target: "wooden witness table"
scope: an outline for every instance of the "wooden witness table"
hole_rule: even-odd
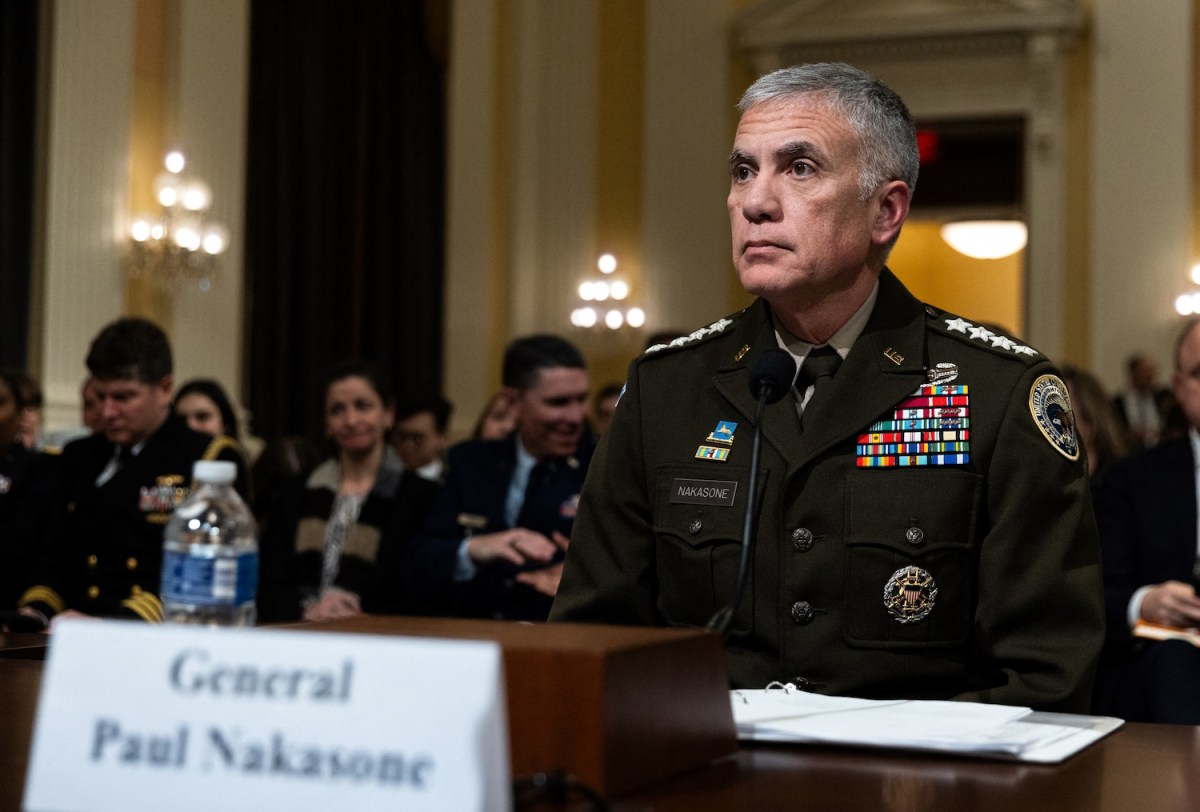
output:
[[[1179,811],[1200,809],[1200,727],[1129,724],[1060,765],[1036,765],[826,747],[746,744],[735,754],[688,773],[612,800],[613,810],[772,812],[776,810],[875,810],[881,812],[916,812],[920,810],[983,812],[1074,812]],[[43,663],[37,658],[38,638],[27,635],[0,635],[0,812],[20,809]],[[588,809],[588,805],[576,797],[564,807],[544,802],[537,809]]]

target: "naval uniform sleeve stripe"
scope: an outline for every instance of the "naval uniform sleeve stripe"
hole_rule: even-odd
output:
[[[27,590],[18,601],[18,606],[23,606],[37,602],[45,603],[56,613],[62,612],[65,607],[65,603],[59,594],[47,586],[38,585]]]
[[[141,593],[124,600],[121,605],[129,609],[148,622],[161,623],[164,618],[164,614],[161,602],[154,596],[147,593]]]

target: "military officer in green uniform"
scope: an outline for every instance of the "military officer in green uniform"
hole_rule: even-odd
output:
[[[103,408],[103,431],[66,445],[49,488],[50,503],[44,561],[38,581],[24,592],[18,603],[20,614],[44,627],[57,615],[85,615],[162,621],[163,612],[158,593],[161,575],[163,531],[173,512],[189,492],[193,462],[203,459],[229,459],[239,465],[238,489],[244,494],[248,476],[243,456],[233,440],[194,432],[171,411],[172,361],[168,339],[159,327],[144,319],[126,318],[107,325],[93,341],[86,361]]]
[[[733,260],[743,287],[760,298],[749,309],[644,354],[630,366],[625,392],[589,470],[551,620],[702,628],[731,598],[737,578],[744,512],[752,496],[757,498],[757,534],[746,590],[726,631],[730,679],[736,687],[762,687],[776,680],[820,693],[880,698],[950,698],[1086,712],[1104,627],[1098,541],[1066,389],[1052,364],[1037,350],[993,328],[923,305],[884,266],[908,212],[919,166],[913,122],[901,99],[876,79],[845,64],[795,66],[763,77],[746,92],[729,164]],[[757,494],[748,493],[756,401],[749,388],[750,369],[765,350],[779,347],[791,354],[801,369],[793,391],[765,409]],[[817,358],[833,361],[816,376]]]

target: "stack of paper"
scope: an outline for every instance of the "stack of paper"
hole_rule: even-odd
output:
[[[1061,761],[1120,726],[1120,719],[1062,714],[1034,713],[1028,708],[952,701],[876,700],[824,696],[788,689],[732,690],[731,701],[739,736],[742,740],[833,744],[851,746],[928,751],[1049,763]]]

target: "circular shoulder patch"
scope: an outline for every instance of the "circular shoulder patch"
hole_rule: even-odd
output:
[[[1073,461],[1079,459],[1079,442],[1073,412],[1070,405],[1067,387],[1061,379],[1054,375],[1042,375],[1033,383],[1030,393],[1029,405],[1031,413],[1038,428],[1054,448],[1067,458]]]

